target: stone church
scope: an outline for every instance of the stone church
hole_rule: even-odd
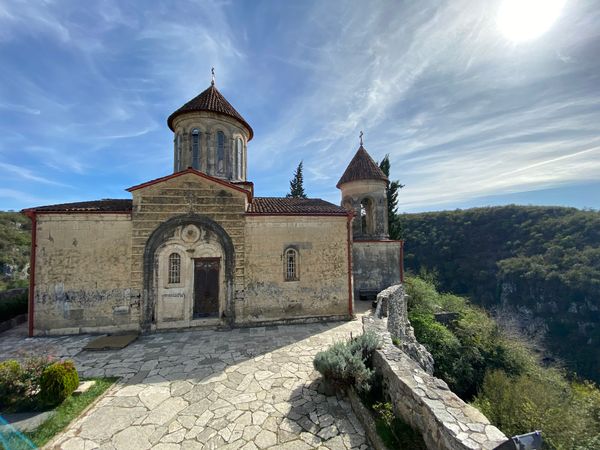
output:
[[[386,191],[388,180],[361,145],[337,185],[342,194],[341,207],[319,199],[255,197],[253,183],[247,179],[248,146],[253,137],[253,129],[216,88],[213,81],[207,89],[171,114],[166,122],[174,134],[173,173],[129,188],[130,199],[109,199],[35,207],[23,211],[33,222],[30,278],[29,335],[149,331],[204,326],[247,326],[256,324],[349,319],[353,314],[354,299],[368,296],[402,279],[402,242],[388,239]]]

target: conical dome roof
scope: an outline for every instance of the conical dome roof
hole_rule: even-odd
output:
[[[388,182],[389,180],[380,168],[371,157],[363,146],[361,145],[338,182],[336,186],[339,188],[342,184],[354,181],[363,180],[380,180]]]
[[[174,132],[173,121],[177,116],[188,112],[205,111],[220,113],[236,119],[241,122],[244,127],[248,129],[250,141],[253,136],[253,130],[245,120],[225,98],[212,83],[211,86],[194,98],[186,103],[170,115],[167,121],[169,128]]]

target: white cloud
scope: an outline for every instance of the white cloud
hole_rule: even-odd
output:
[[[551,66],[550,62],[558,50],[563,56],[573,41],[565,38],[567,34],[548,35],[534,46],[516,48],[497,32],[494,22],[495,5],[460,1],[439,5],[417,2],[402,5],[357,3],[347,7],[342,17],[331,2],[320,2],[312,15],[316,22],[313,27],[330,29],[320,49],[313,51],[298,50],[307,58],[306,69],[311,81],[269,130],[269,134],[256,139],[261,170],[268,171],[304,158],[307,182],[319,186],[334,185],[358,146],[358,130],[365,130],[365,145],[376,160],[390,152],[393,176],[408,185],[401,193],[401,202],[407,207],[430,205],[479,197],[483,195],[516,192],[600,178],[596,136],[600,133],[600,95],[586,87],[580,65]],[[566,86],[559,81],[561,76],[575,85]],[[328,199],[337,203],[339,195],[335,194]],[[289,61],[301,59],[293,53]]]
[[[68,187],[68,185],[63,183],[58,182],[35,174],[29,169],[11,164],[5,163],[0,162],[0,169],[6,173],[15,175],[21,179],[32,181],[44,184],[58,186]]]
[[[304,159],[307,191],[338,203],[335,184],[358,147],[358,131],[365,130],[365,145],[376,160],[390,153],[393,176],[407,185],[399,197],[406,207],[417,207],[598,178],[598,139],[600,132],[600,95],[595,92],[600,63],[592,57],[600,13],[584,2],[570,2],[554,28],[532,44],[515,46],[498,33],[495,24],[496,0],[489,2],[362,2],[266,3],[247,5],[222,1],[184,0],[166,4],[60,1],[32,2],[13,0],[0,4],[0,45],[4,51],[38,44],[20,51],[36,61],[35,73],[16,56],[0,56],[0,135],[0,152],[5,160],[18,148],[27,159],[0,169],[11,176],[47,184],[53,180],[39,175],[45,168],[93,177],[101,175],[121,183],[163,175],[170,165],[172,137],[164,122],[168,114],[209,85],[211,65],[216,68],[218,87],[255,127],[256,136],[249,146],[250,172],[260,194],[284,193],[296,164]]]

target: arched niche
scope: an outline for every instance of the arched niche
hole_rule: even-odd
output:
[[[360,202],[360,213],[361,229],[361,233],[366,236],[372,236],[375,232],[375,207],[373,199],[369,197],[363,197]]]
[[[220,266],[223,275],[220,284],[223,290],[222,297],[221,319],[231,327],[235,321],[234,294],[234,277],[235,269],[234,248],[231,238],[221,226],[206,216],[194,214],[188,214],[174,217],[160,224],[152,233],[146,242],[143,265],[144,275],[141,318],[141,328],[143,332],[149,332],[156,323],[159,286],[157,285],[159,270],[163,270],[160,259],[168,255],[173,251],[177,250],[180,254],[184,254],[191,247],[172,242],[176,231],[190,225],[194,225],[198,230],[203,230],[213,236],[220,250],[218,254],[221,259]],[[198,246],[202,246],[202,239],[198,239]],[[200,250],[199,255],[203,255]]]

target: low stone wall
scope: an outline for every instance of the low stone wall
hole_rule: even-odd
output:
[[[419,364],[422,369],[429,374],[433,374],[434,366],[434,362],[433,358],[426,348],[417,341],[414,335],[414,330],[408,319],[407,302],[407,297],[402,285],[394,285],[380,292],[377,297],[377,307],[375,315],[379,319],[387,318],[387,328],[393,340],[397,341],[398,347]]]
[[[376,351],[373,358],[374,368],[382,374],[386,393],[392,402],[395,414],[421,433],[429,450],[492,450],[507,440],[506,436],[499,430],[478,410],[462,401],[457,395],[450,391],[446,383],[426,372],[420,359],[428,359],[423,353],[414,359],[394,344],[388,327],[392,328],[394,337],[407,342],[407,348],[417,349],[420,344],[408,345],[414,336],[406,315],[406,300],[401,286],[394,286],[379,294],[383,297],[378,299],[378,308],[375,317],[364,317],[363,324],[365,331],[374,331],[381,339],[381,348]]]

